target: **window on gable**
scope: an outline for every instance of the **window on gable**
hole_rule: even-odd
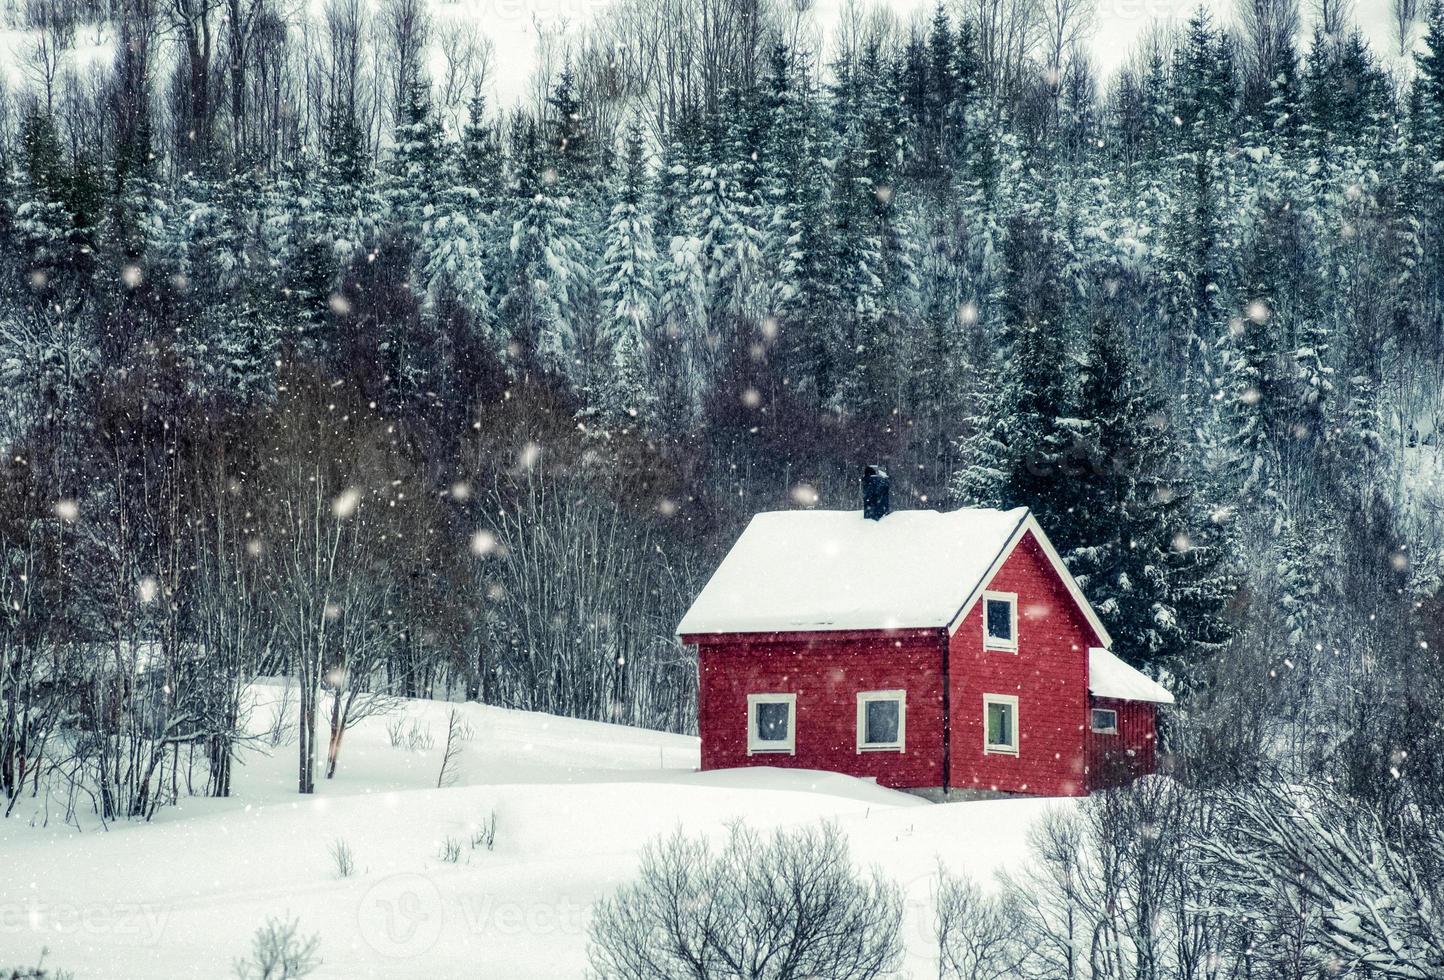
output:
[[[1091,711],[1091,728],[1094,733],[1117,734],[1117,710],[1094,708]]]
[[[983,597],[984,647],[990,649],[1017,651],[1017,599],[1015,594],[1009,593],[987,592]]]
[[[1018,700],[1016,696],[985,694],[983,698],[985,739],[984,752],[990,754],[1019,754],[1018,718]]]
[[[860,692],[857,696],[857,751],[903,751],[905,746],[906,704],[906,692],[899,690]]]
[[[796,695],[788,693],[767,693],[748,695],[748,754],[765,753],[784,753],[791,754],[795,753]]]

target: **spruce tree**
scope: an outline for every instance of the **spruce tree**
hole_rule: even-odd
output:
[[[1191,400],[1190,424],[1202,425],[1204,395],[1211,395],[1206,386],[1207,350],[1220,314],[1219,294],[1223,277],[1223,251],[1228,242],[1224,156],[1232,130],[1236,83],[1228,37],[1214,28],[1206,12],[1200,9],[1190,20],[1174,57],[1171,90],[1171,167],[1163,259],[1166,292],[1162,309],[1163,359],[1170,380]]]
[[[768,141],[762,154],[763,190],[766,212],[764,259],[772,285],[768,302],[773,337],[769,341],[782,383],[794,393],[815,404],[830,396],[835,388],[829,332],[837,302],[835,267],[832,262],[832,227],[828,207],[829,177],[825,162],[827,151],[817,96],[804,58],[779,45],[773,51],[769,83],[771,95]]]
[[[507,273],[505,262],[509,232],[497,214],[503,203],[503,159],[495,136],[486,120],[485,101],[478,96],[469,103],[468,119],[437,177],[436,205],[422,226],[420,278],[423,290],[425,312],[433,318],[441,316],[453,303],[465,310],[470,323],[470,334],[463,346],[497,360],[503,357],[506,339],[496,331],[495,306]]]
[[[644,142],[639,128],[634,125],[628,133],[623,165],[614,179],[612,191],[613,206],[604,238],[605,253],[597,277],[604,304],[602,339],[610,358],[610,369],[605,378],[601,398],[602,408],[615,420],[648,416],[653,395],[647,383],[648,336],[654,320],[656,300],[655,270],[658,262],[646,192],[648,178]]]
[[[862,274],[855,287],[847,277],[842,280],[843,299],[858,315],[848,348],[841,353],[850,366],[842,381],[841,404],[865,418],[880,421],[896,415],[903,404],[904,378],[920,346],[910,334],[918,284],[912,229],[902,202],[901,157],[904,144],[903,122],[898,94],[889,68],[876,45],[868,46],[861,67],[861,154],[857,179],[839,187],[837,204],[858,227],[858,245],[838,259],[844,269],[854,262]]]
[[[1132,359],[1117,309],[1108,301],[1095,312],[1079,396],[1080,443],[1079,494],[1074,525],[1075,545],[1064,557],[1115,640],[1115,653],[1156,675],[1187,676],[1197,671],[1197,661],[1209,651],[1192,638],[1225,635],[1221,596],[1227,584],[1218,581],[1213,534],[1201,512],[1164,399],[1141,375]],[[1213,589],[1218,601],[1198,602],[1203,589]]]
[[[394,136],[395,142],[386,191],[390,220],[405,236],[414,241],[420,236],[422,226],[435,209],[444,177],[444,157],[442,128],[434,113],[429,82],[419,70],[404,86],[404,99],[399,107]]]
[[[544,147],[534,120],[518,120],[513,142],[517,171],[513,181],[511,236],[509,243],[510,269],[501,314],[523,365],[562,378],[575,378],[578,309],[575,303],[589,275],[579,258],[580,247],[576,240],[572,200],[563,186],[557,148]]]
[[[1417,76],[1413,84],[1418,96],[1418,105],[1413,117],[1417,141],[1431,165],[1444,162],[1444,0],[1431,0],[1427,9],[1425,33],[1420,51],[1416,56]]]
[[[1032,509],[1061,549],[1073,544],[1077,485],[1071,456],[1074,442],[1071,377],[1066,357],[1067,305],[1061,249],[1052,230],[1040,218],[1017,214],[1010,222],[1003,249],[1004,285],[999,312],[1007,355],[1001,387],[1006,392],[999,434],[1007,452],[1008,477],[1001,497],[1008,506],[1026,505]]]
[[[839,383],[831,404],[844,411],[858,408],[862,400],[877,394],[866,390],[894,373],[890,361],[896,351],[883,334],[889,324],[885,316],[882,244],[876,219],[878,187],[873,183],[872,152],[868,139],[868,91],[872,75],[861,62],[840,61],[833,68],[838,77],[833,93],[833,127],[835,138],[831,206],[833,221],[831,261],[836,278],[837,306],[832,331],[830,360],[835,364]]]

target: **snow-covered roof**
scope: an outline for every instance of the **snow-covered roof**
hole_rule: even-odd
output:
[[[948,627],[979,586],[1029,513],[1025,507],[1011,510],[963,509],[945,513],[918,510],[890,512],[879,520],[866,520],[860,511],[793,511],[760,513],[753,518],[678,626],[678,634],[734,633]]]
[[[1104,648],[1094,647],[1089,649],[1089,689],[1091,694],[1100,697],[1167,704],[1175,703],[1173,695],[1166,689]]]

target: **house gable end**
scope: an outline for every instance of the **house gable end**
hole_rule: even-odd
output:
[[[1034,517],[1030,512],[1021,522],[980,581],[975,584],[964,603],[949,623],[948,632],[954,635],[984,594],[992,588],[993,581],[1015,551],[1027,538],[1036,544],[1044,559],[1071,599],[1077,613],[1081,615],[1096,640],[1095,645],[1108,648],[1112,645],[1111,637],[1072,575]]]

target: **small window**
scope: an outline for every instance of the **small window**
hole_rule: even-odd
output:
[[[1092,708],[1091,713],[1091,728],[1094,733],[1111,734],[1117,734],[1117,711],[1110,709]]]
[[[986,694],[983,698],[984,703],[985,753],[994,754],[1018,754],[1019,748],[1018,725],[1018,699],[1014,696]]]
[[[988,592],[983,596],[984,645],[986,649],[1017,651],[1016,594]]]
[[[771,693],[767,694],[753,694],[748,696],[748,754],[767,753],[784,753],[791,754],[795,753],[796,694]]]
[[[904,690],[861,692],[857,694],[857,751],[903,751],[905,744],[906,706]]]

